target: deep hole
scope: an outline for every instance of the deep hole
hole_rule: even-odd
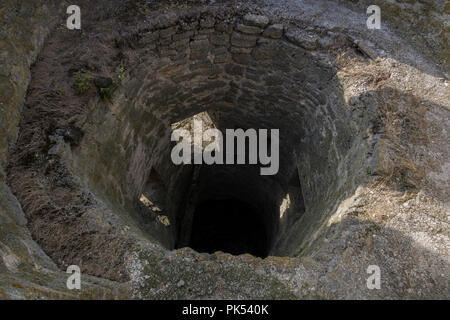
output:
[[[157,172],[152,168],[143,192],[143,195],[150,200],[156,205],[164,207],[166,202],[166,197],[167,191],[162,180]]]
[[[268,251],[267,236],[262,219],[262,215],[256,208],[249,204],[236,199],[229,198],[227,199],[209,200],[197,205],[194,215],[190,244],[192,248],[199,252],[213,253],[216,251],[222,251],[236,255],[248,253],[260,257],[267,257]]]

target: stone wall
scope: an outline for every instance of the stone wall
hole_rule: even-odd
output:
[[[55,130],[51,148],[40,150],[44,165],[29,169],[46,183],[52,179],[73,198],[86,195],[88,204],[60,203],[50,187],[41,194],[48,201],[28,229],[21,206],[6,184],[0,184],[0,297],[7,298],[253,298],[440,298],[448,296],[448,239],[445,210],[433,197],[418,191],[423,180],[408,175],[417,168],[408,168],[401,178],[414,181],[402,190],[365,186],[379,175],[384,178],[394,169],[407,167],[386,150],[393,141],[389,133],[398,134],[401,148],[425,150],[419,157],[429,173],[448,159],[447,118],[445,82],[388,59],[371,59],[348,36],[347,31],[280,21],[278,16],[257,16],[259,9],[190,8],[183,5],[169,7],[139,22],[134,16],[118,30],[99,32],[101,45],[107,43],[129,59],[123,79],[109,102],[101,99],[93,87],[83,116],[76,124],[85,134],[79,145],[68,143]],[[279,175],[273,179],[261,178],[249,169],[233,168],[228,171],[174,167],[169,158],[172,125],[205,111],[220,129],[232,126],[282,128],[286,132]],[[180,231],[190,219],[186,218],[186,195],[200,198],[218,194],[247,198],[270,210],[262,211],[266,225],[272,227],[271,254],[292,256],[261,259],[246,255],[236,257],[218,252],[212,255],[200,254],[188,249],[167,251],[179,245]],[[3,44],[0,59],[19,59],[0,75],[0,89],[8,104],[2,104],[2,162],[8,145],[13,145],[17,131],[16,127],[29,76],[29,67],[39,50],[47,27],[40,4],[9,1],[0,11],[8,20],[5,28],[23,31],[21,45]],[[152,169],[156,170],[170,200],[161,208],[169,220],[143,219],[139,201],[152,175]],[[57,269],[80,261],[86,273],[123,280],[115,275],[125,269],[129,280],[126,284],[85,275],[82,292],[69,292],[65,286],[66,274]],[[301,191],[305,209],[285,211],[284,221],[277,210],[289,190]],[[383,276],[383,289],[369,291],[366,286],[366,267],[370,264],[380,265]],[[40,17],[32,28],[15,26],[15,18],[22,9]],[[201,177],[222,178],[227,187],[225,192]],[[16,188],[21,204],[40,200]],[[97,59],[88,56],[83,62],[103,68],[108,59]],[[415,137],[414,132],[433,136],[433,145]],[[122,260],[122,240],[132,242],[130,250]],[[29,230],[40,232],[39,247],[32,239]],[[415,118],[409,117],[418,103],[422,106]],[[430,84],[431,94],[424,93],[421,84]],[[51,260],[40,248],[48,248],[53,255]],[[413,87],[420,99],[406,93]],[[424,130],[421,126],[428,117],[431,125]],[[101,24],[101,18],[93,17],[94,24]],[[395,113],[391,119],[382,118],[390,113]],[[0,41],[14,34],[7,32]],[[387,128],[391,120],[397,127]],[[436,183],[440,192],[447,190]],[[413,76],[404,80],[404,73]],[[250,10],[256,15],[244,15]]]
[[[235,197],[257,204],[262,208],[272,254],[297,255],[305,248],[300,246],[323,222],[328,213],[340,199],[353,191],[366,175],[366,169],[371,160],[367,150],[372,148],[362,136],[371,119],[376,118],[375,105],[359,119],[351,119],[344,102],[342,89],[335,77],[336,70],[318,57],[318,53],[326,54],[330,50],[348,46],[342,34],[330,32],[326,41],[318,42],[320,35],[276,22],[276,17],[234,14],[209,10],[199,15],[183,16],[161,24],[156,23],[115,42],[126,43],[135,40],[133,53],[140,56],[138,65],[132,66],[110,105],[98,98],[91,101],[87,113],[78,124],[86,134],[79,149],[74,149],[73,166],[78,175],[109,202],[125,209],[125,216],[129,221],[131,215],[139,224],[168,248],[179,245],[180,228],[186,228],[191,219],[185,217],[185,194],[198,193],[200,202],[211,196]],[[261,177],[258,170],[239,166],[201,167],[200,172],[200,183],[192,190],[192,166],[175,167],[170,158],[171,147],[170,136],[174,124],[187,119],[206,111],[216,127],[222,130],[232,128],[281,129],[280,171],[275,178]],[[162,206],[171,223],[170,227],[161,230],[157,221],[150,223],[136,213],[135,207],[142,193],[151,170],[156,170],[164,182],[169,201]],[[281,222],[279,209],[291,182],[296,179],[301,186],[300,197],[304,199],[306,212],[289,210]]]
[[[0,9],[0,46],[1,50],[0,61],[0,133],[0,164],[4,164],[9,146],[15,143],[17,135],[17,128],[20,118],[20,114],[30,77],[30,66],[35,60],[48,34],[57,21],[57,17],[62,5],[61,1],[5,1]]]
[[[13,147],[17,137],[19,121],[30,77],[30,68],[36,59],[48,34],[57,23],[61,23],[59,14],[65,7],[63,1],[26,1],[4,0],[0,7],[0,299],[44,299],[111,298],[126,294],[126,289],[115,286],[115,290],[111,289],[111,282],[86,277],[86,289],[84,293],[69,291],[66,286],[67,275],[59,271],[55,264],[42,250],[32,238],[27,226],[27,221],[19,203],[4,180],[5,176],[2,166],[6,163],[8,148]]]

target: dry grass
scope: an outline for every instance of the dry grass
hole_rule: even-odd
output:
[[[10,181],[12,190],[15,194],[19,196],[20,203],[22,204],[24,210],[28,217],[32,217],[40,212],[44,210],[48,210],[51,205],[51,200],[46,191],[44,186],[41,184],[36,176],[36,174],[30,171],[26,171],[24,172],[12,172],[10,175]]]
[[[427,134],[429,124],[426,118],[428,107],[413,95],[393,89],[396,85],[390,81],[391,71],[384,68],[376,61],[369,61],[358,56],[351,49],[337,55],[335,62],[341,74],[344,84],[355,86],[360,90],[373,92],[378,106],[378,118],[373,130],[375,134],[380,134],[382,139],[380,153],[382,157],[380,164],[382,179],[385,183],[389,182],[398,186],[413,188],[420,185],[426,174],[426,170],[418,154],[419,146],[425,146],[431,142]]]

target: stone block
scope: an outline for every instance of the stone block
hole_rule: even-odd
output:
[[[219,46],[224,46],[229,45],[230,41],[230,36],[227,34],[215,34],[211,36],[211,44]]]
[[[245,67],[241,65],[234,64],[230,63],[232,64],[227,64],[225,67],[225,72],[230,75],[237,76],[241,76],[243,75],[245,71]]]
[[[205,18],[200,21],[200,25],[201,27],[206,29],[213,28],[215,24],[215,19],[212,17],[209,17]]]
[[[247,65],[251,62],[252,58],[251,55],[245,54],[233,54],[232,58],[234,62],[239,63],[237,64]]]
[[[284,30],[284,26],[281,24],[275,24],[270,26],[264,31],[263,36],[274,39],[279,39],[283,36]]]
[[[211,50],[212,54],[216,55],[220,55],[228,53],[228,51],[226,47],[216,47]]]
[[[215,31],[215,29],[211,28],[209,29],[203,29],[199,30],[199,34],[202,35],[209,35],[214,33]]]
[[[194,36],[194,31],[187,31],[185,32],[176,34],[172,36],[173,41],[177,41],[185,39],[189,39],[190,37]]]
[[[199,50],[191,50],[190,54],[190,58],[191,60],[206,59],[208,57],[209,51]]]
[[[227,63],[231,61],[231,55],[227,53],[223,53],[225,54],[216,55],[214,59],[214,63],[219,64],[223,63]]]
[[[206,40],[208,39],[208,35],[204,34],[198,34],[194,35],[193,39],[196,40]]]
[[[257,60],[268,60],[273,58],[275,54],[275,50],[274,49],[271,45],[265,44],[266,45],[261,45],[257,47],[254,49],[252,54],[256,61]]]
[[[246,48],[236,47],[232,46],[230,49],[231,54],[232,53],[241,54],[249,54],[251,53],[253,49],[251,48]]]
[[[209,51],[210,47],[210,44],[208,40],[196,40],[191,42],[190,43],[190,47],[192,50],[199,51]]]
[[[155,32],[150,32],[143,34],[141,39],[141,43],[146,44],[153,42],[159,39],[159,31],[153,31]]]
[[[238,24],[235,29],[240,32],[246,34],[253,35],[257,35],[262,33],[262,29],[258,27],[245,25],[243,24]]]
[[[190,42],[189,39],[181,39],[183,40],[173,41],[169,46],[169,48],[174,49],[186,48],[188,47]]]
[[[172,36],[176,34],[178,30],[178,26],[174,26],[164,29],[160,30],[160,37],[163,38],[167,38]]]
[[[198,21],[195,21],[190,23],[184,24],[182,25],[182,29],[185,31],[191,31],[196,29],[199,24]]]
[[[230,34],[233,32],[233,25],[225,22],[220,22],[215,25],[215,28],[217,31],[225,33]]]
[[[248,14],[244,16],[244,24],[250,26],[255,26],[260,28],[264,28],[268,25],[270,21],[268,17],[260,15]]]
[[[247,35],[235,32],[232,35],[231,40],[231,44],[234,46],[244,48],[251,48],[255,46],[256,45],[257,37],[253,35]]]
[[[212,65],[210,61],[206,59],[202,60],[199,60],[194,62],[189,65],[189,69],[192,71],[200,70],[202,69],[209,68],[207,69],[211,68],[211,64]]]
[[[308,50],[312,50],[317,49],[318,45],[318,36],[314,34],[311,34],[303,32],[296,30],[288,30],[285,35],[288,40],[292,43],[301,47]]]

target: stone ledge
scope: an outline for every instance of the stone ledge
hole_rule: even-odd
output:
[[[258,27],[253,26],[249,26],[242,24],[238,24],[235,29],[236,30],[242,33],[252,35],[258,35],[262,33],[262,29]]]
[[[275,24],[268,27],[267,27],[263,34],[263,36],[274,39],[279,39],[283,36],[284,30],[284,25],[280,24]]]
[[[265,28],[268,25],[270,21],[268,17],[264,16],[251,14],[248,14],[244,16],[244,24],[249,26],[253,26],[261,28]]]

